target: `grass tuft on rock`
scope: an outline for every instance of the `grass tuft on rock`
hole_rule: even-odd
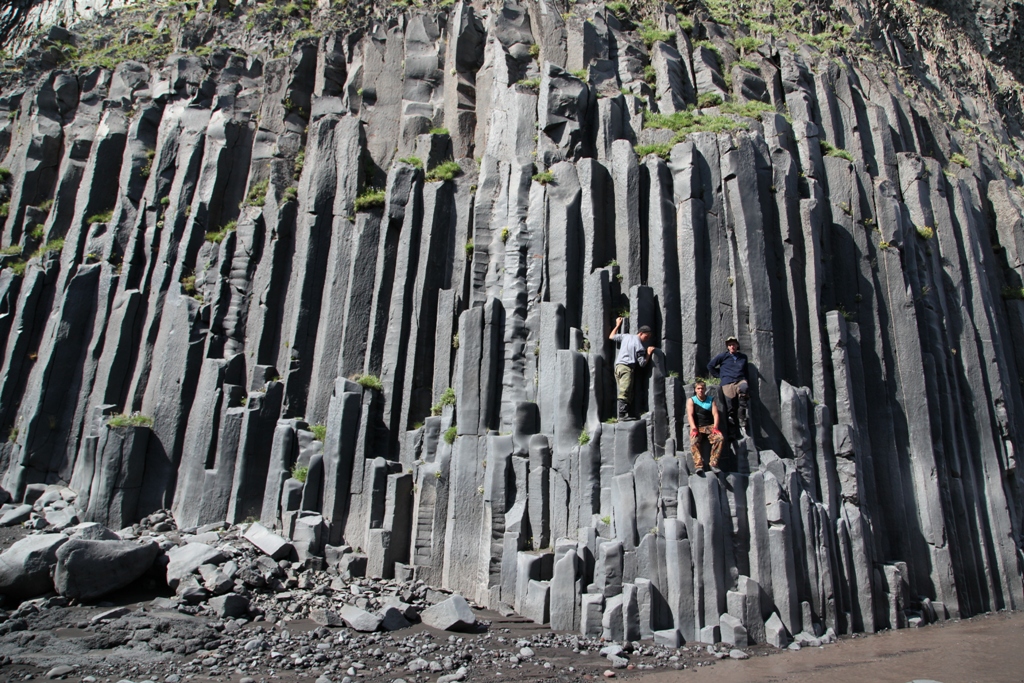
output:
[[[442,414],[444,407],[456,405],[456,395],[454,389],[448,386],[442,393],[439,399],[431,408],[431,416],[439,416]]]
[[[950,161],[964,168],[970,168],[971,164],[970,160],[962,153],[955,153],[950,157]]]
[[[112,218],[113,213],[112,209],[107,211],[92,215],[85,220],[88,225],[100,223],[109,223]]]
[[[314,424],[309,426],[309,430],[313,433],[314,439],[321,442],[325,442],[327,427],[323,424]]]
[[[144,427],[151,428],[153,425],[153,418],[136,412],[128,414],[120,414],[111,416],[106,423],[109,428],[120,429],[134,427]]]
[[[43,257],[45,255],[50,252],[55,252],[59,253],[63,248],[64,244],[64,238],[58,238],[49,241],[42,245],[34,252],[30,258],[34,259]]]
[[[212,232],[205,233],[205,240],[208,242],[219,244],[226,238],[229,233],[235,231],[237,227],[237,221],[231,221],[219,230]]]
[[[308,478],[309,466],[302,466],[295,464],[291,470],[291,477],[296,480],[304,484]]]
[[[462,173],[462,169],[458,163],[454,161],[447,161],[439,165],[428,171],[425,178],[427,182],[446,181],[450,181]]]
[[[366,190],[355,199],[354,206],[356,212],[368,211],[377,208],[383,207],[385,202],[386,192],[384,189],[371,189]]]
[[[355,377],[354,381],[364,388],[373,389],[379,391],[383,391],[383,386],[380,380],[376,375],[368,374],[363,374]]]
[[[458,434],[457,426],[453,425],[445,430],[443,437],[446,444],[450,445],[453,444]]]
[[[838,157],[850,162],[854,160],[853,155],[847,150],[834,147],[832,144],[824,140],[820,140],[821,151],[823,155],[828,156]]]
[[[269,180],[263,180],[252,185],[243,203],[243,206],[251,206],[260,207],[265,206],[266,196],[269,186]]]

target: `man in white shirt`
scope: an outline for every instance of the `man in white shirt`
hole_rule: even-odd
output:
[[[646,367],[655,346],[647,346],[652,334],[649,326],[641,326],[636,335],[618,333],[623,321],[623,317],[617,317],[615,326],[607,338],[620,344],[619,351],[616,357],[614,371],[618,390],[617,401],[617,415],[619,420],[624,421],[637,419],[630,413],[633,395],[634,370],[638,367]]]

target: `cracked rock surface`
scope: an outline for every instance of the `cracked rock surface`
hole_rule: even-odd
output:
[[[820,8],[698,5],[691,14],[650,2],[631,6],[507,1],[438,7],[260,8],[222,3],[181,14],[161,5],[120,9],[27,39],[0,78],[0,427],[0,528],[13,543],[0,557],[0,652],[12,666],[67,666],[69,657],[110,649],[120,676],[136,652],[189,673],[308,668],[328,677],[474,676],[489,657],[521,675],[585,676],[544,648],[588,651],[605,667],[681,666],[700,655],[742,658],[746,648],[818,646],[846,634],[901,628],[1023,606],[1021,484],[1016,475],[1024,421],[1024,207],[1020,91],[1011,66],[966,43],[951,57],[955,21],[847,0],[812,22]],[[751,424],[728,431],[720,469],[698,471],[691,457],[685,402],[730,334],[750,358]],[[606,337],[619,316],[629,332],[650,325],[657,350],[636,379],[633,421],[616,420],[615,344]],[[894,18],[922,32],[917,42],[893,27]],[[1012,26],[988,11],[978,21]]]

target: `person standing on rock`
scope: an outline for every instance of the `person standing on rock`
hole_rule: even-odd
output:
[[[725,337],[725,350],[712,358],[708,365],[708,373],[723,380],[719,391],[731,434],[738,439],[740,427],[746,432],[746,403],[748,403],[750,386],[746,378],[746,355],[739,352],[739,340],[734,337]]]
[[[732,436],[738,439],[740,427],[747,431],[748,384],[747,367],[747,356],[740,352],[740,343],[734,335],[726,338],[727,351],[719,354],[710,361],[707,368],[711,376],[720,378],[721,382],[720,391],[726,411],[726,415]]]
[[[694,395],[688,399],[686,408],[688,421],[690,426],[690,444],[694,465],[698,471],[703,469],[702,442],[707,442],[710,446],[710,457],[709,464],[711,468],[717,468],[724,441],[724,438],[719,429],[720,412],[717,405],[713,398],[707,395],[707,386],[705,381],[697,379],[694,388]]]
[[[619,420],[625,421],[637,419],[631,415],[631,408],[633,396],[634,372],[637,367],[646,367],[655,348],[647,345],[652,333],[651,328],[645,325],[640,327],[636,335],[618,333],[623,321],[623,317],[617,317],[615,326],[607,338],[620,344],[618,353],[615,360],[614,373],[618,390],[617,399],[617,416]]]

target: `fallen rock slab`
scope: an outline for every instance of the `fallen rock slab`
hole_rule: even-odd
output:
[[[58,665],[48,671],[45,676],[48,679],[57,679],[72,673],[75,671],[74,667],[66,665]]]
[[[347,625],[354,630],[367,633],[377,631],[381,624],[381,617],[368,612],[352,605],[345,605],[340,612],[340,616]]]
[[[78,512],[75,508],[71,507],[60,509],[48,510],[44,513],[44,517],[48,525],[58,530],[62,530],[79,522]]]
[[[28,519],[33,509],[32,505],[24,504],[18,506],[13,509],[9,510],[0,517],[0,527],[14,526],[20,524]]]
[[[57,562],[57,550],[69,540],[62,534],[44,534],[22,538],[0,556],[0,593],[18,601],[35,597],[53,590],[53,583],[51,577],[51,569]]]
[[[248,599],[238,594],[232,593],[210,599],[208,605],[214,614],[221,618],[234,618],[243,616],[247,614],[249,610],[250,604]]]
[[[219,549],[200,543],[193,543],[176,547],[166,552],[169,561],[166,571],[167,585],[174,590],[182,579],[194,573],[203,564],[218,564],[229,558]]]
[[[402,610],[395,606],[391,605],[385,607],[378,612],[381,619],[381,626],[386,631],[395,631],[409,627],[411,624]]]
[[[151,568],[159,552],[159,546],[153,541],[140,544],[127,541],[73,539],[62,545],[56,553],[57,561],[54,577],[54,585],[59,595],[82,601],[92,600],[129,585]]]
[[[424,610],[420,615],[423,623],[439,630],[458,631],[466,631],[473,630],[476,625],[476,618],[464,597],[454,593],[451,597]]]
[[[259,523],[253,523],[243,537],[265,554],[276,560],[284,559],[285,557],[289,556],[292,550],[292,545],[283,537],[274,533]]]

